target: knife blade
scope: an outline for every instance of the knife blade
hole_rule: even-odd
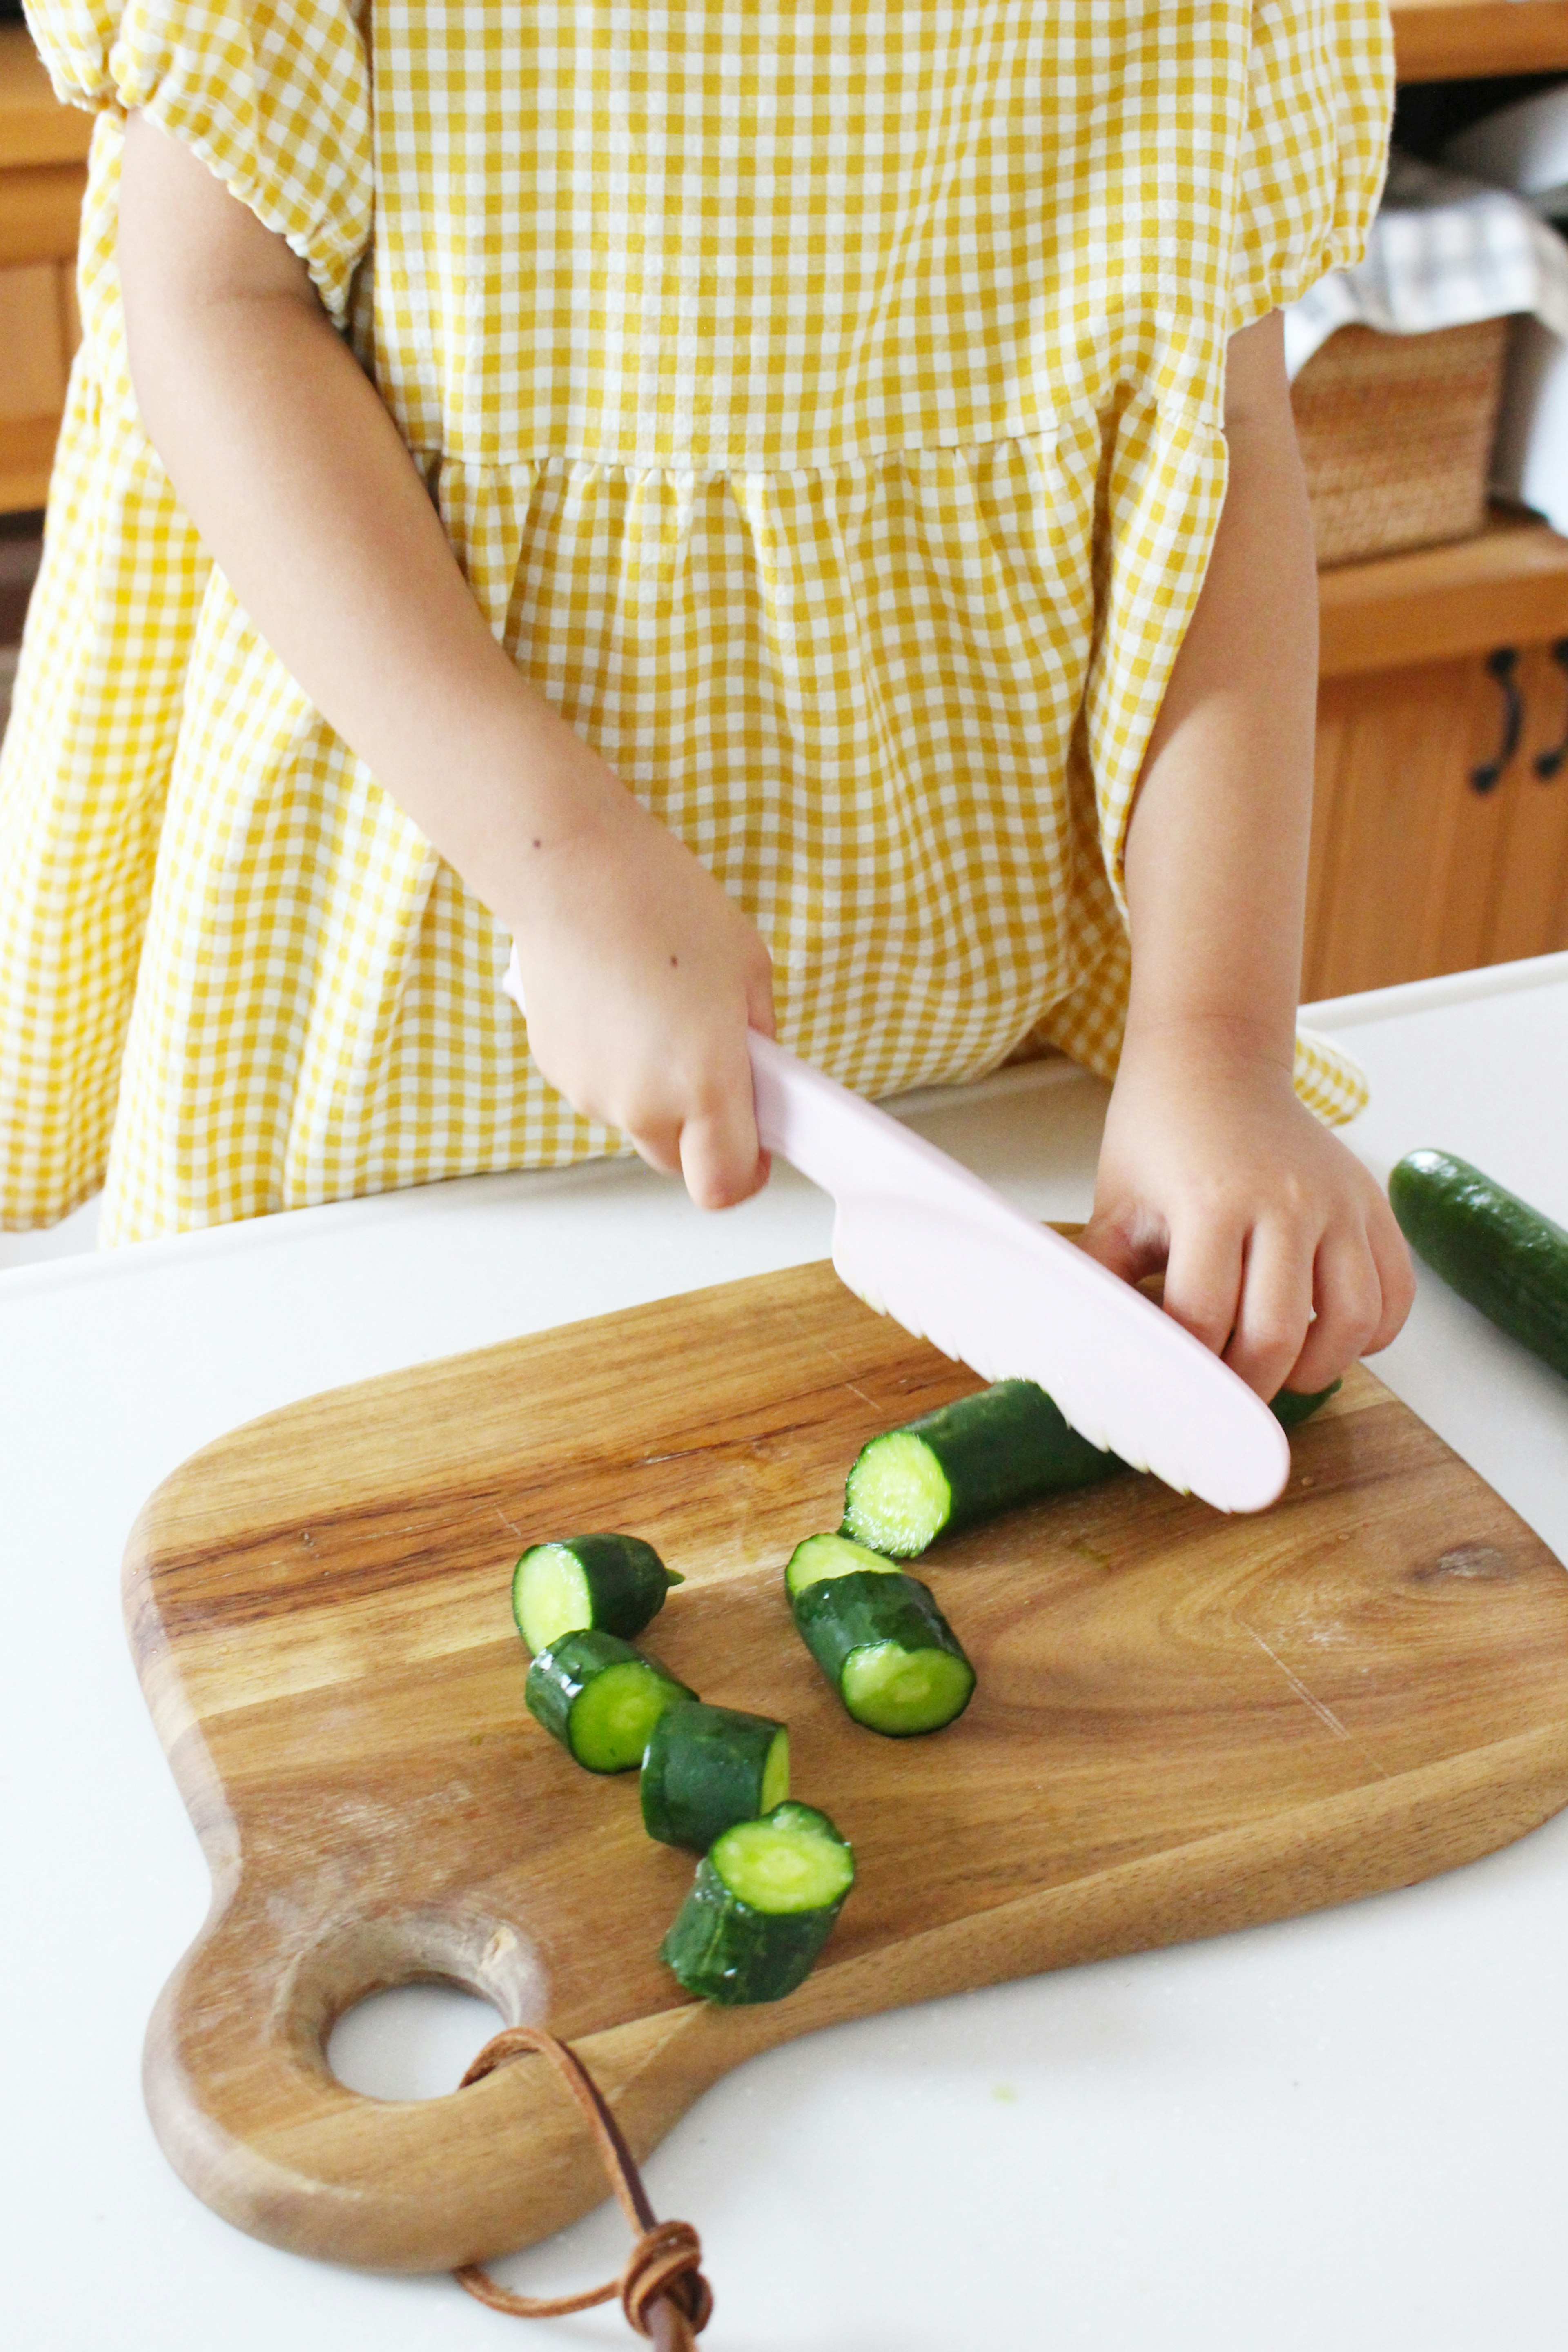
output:
[[[1194,1338],[1146,1297],[1046,1226],[1035,1223],[947,1154],[755,1032],[749,1038],[760,1139],[834,1198],[833,1264],[847,1286],[869,1305],[992,1381],[1013,1377],[1037,1381],[1082,1436],[1224,1511],[1258,1511],[1278,1497],[1289,1472],[1289,1441],[1266,1402]]]

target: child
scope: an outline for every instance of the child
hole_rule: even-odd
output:
[[[1315,579],[1277,310],[1359,248],[1381,177],[1392,58],[1380,0],[683,0],[641,11],[595,0],[31,0],[35,32],[61,94],[100,109],[82,243],[84,328],[0,787],[0,1220],[47,1223],[102,1182],[109,1242],[450,1175],[636,1148],[716,1207],[763,1182],[743,1035],[763,1027],[865,1093],[976,1075],[1033,1042],[1116,1078],[1087,1246],[1129,1276],[1166,1265],[1166,1305],[1260,1391],[1317,1387],[1398,1329],[1411,1297],[1408,1261],[1377,1186],[1292,1091],[1332,1120],[1359,1107],[1357,1076],[1325,1045],[1294,1039],[1313,726]],[[496,986],[516,937],[527,1027]]]

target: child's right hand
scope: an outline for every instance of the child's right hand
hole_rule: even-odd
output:
[[[653,1168],[682,1176],[694,1202],[710,1210],[732,1205],[761,1189],[770,1171],[756,1129],[747,1029],[773,1034],[771,959],[761,936],[700,861],[605,770],[558,831],[541,820],[523,855],[519,906],[510,908],[527,1007],[530,1048],[542,1071],[580,1114],[624,1130]]]

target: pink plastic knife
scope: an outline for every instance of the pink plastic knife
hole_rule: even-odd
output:
[[[1037,1381],[1080,1434],[1224,1511],[1258,1511],[1279,1496],[1289,1471],[1289,1442],[1267,1403],[1154,1303],[1047,1227],[1032,1221],[952,1159],[775,1044],[753,1033],[749,1040],[761,1141],[834,1198],[832,1259],[841,1280],[868,1304],[991,1381],[1017,1377]],[[522,1009],[521,975],[514,951],[504,986]]]

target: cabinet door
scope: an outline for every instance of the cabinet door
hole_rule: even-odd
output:
[[[1505,829],[1500,851],[1484,961],[1496,962],[1568,949],[1568,639],[1552,648],[1531,647],[1521,657],[1520,678],[1525,702],[1525,720],[1520,755],[1506,779]]]
[[[1331,681],[1321,689],[1311,862],[1303,971],[1304,998],[1324,998],[1468,968],[1489,960],[1499,872],[1521,760],[1517,753],[1494,790],[1480,793],[1470,782],[1475,769],[1497,757],[1503,732],[1506,697],[1480,656]]]

